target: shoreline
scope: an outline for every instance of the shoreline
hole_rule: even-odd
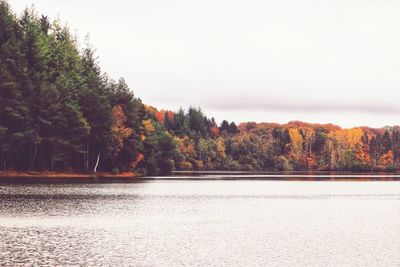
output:
[[[0,183],[10,183],[17,182],[15,183],[34,182],[56,183],[71,182],[92,182],[113,181],[117,182],[122,181],[129,181],[140,180],[141,176],[139,174],[131,172],[118,174],[106,173],[101,172],[97,173],[77,173],[55,172],[44,172],[30,171],[26,172],[10,171],[0,171]]]
[[[235,180],[260,181],[330,181],[334,182],[347,181],[349,182],[354,181],[360,182],[367,181],[400,181],[400,175],[396,173],[384,173],[380,172],[372,173],[342,172],[249,172],[215,171],[196,171],[192,172],[184,171],[179,171],[173,172],[168,176],[145,176],[131,172],[118,174],[106,173],[98,173],[94,174],[84,173],[43,172],[33,172],[0,171],[0,183],[97,183],[127,183],[159,181],[237,181]]]

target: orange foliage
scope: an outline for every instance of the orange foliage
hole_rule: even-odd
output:
[[[283,127],[288,128],[323,128],[329,131],[329,132],[334,131],[341,130],[341,127],[338,126],[333,124],[325,124],[309,123],[298,121],[292,121],[284,125],[283,126]]]
[[[257,127],[257,123],[255,122],[243,122],[245,123],[240,123],[238,127],[241,131],[250,131],[251,129],[255,129]]]
[[[184,138],[180,139],[181,138],[176,138],[177,145],[180,152],[183,155],[187,158],[194,158],[195,156],[195,145],[193,140],[186,136]]]
[[[214,136],[218,136],[219,134],[219,128],[215,126],[214,125],[211,129],[211,134]]]
[[[137,155],[134,161],[130,163],[132,164],[129,164],[132,166],[130,167],[136,168],[139,163],[144,160],[144,154],[142,153],[137,153]]]
[[[366,165],[370,166],[372,162],[371,163],[371,158],[368,152],[367,152],[363,150],[357,150],[356,155],[357,160],[364,164],[365,165]]]
[[[392,151],[391,150],[386,153],[387,154],[382,155],[379,161],[379,164],[383,166],[388,166],[393,165],[394,161],[394,156]]]
[[[158,109],[154,107],[149,105],[145,105],[145,107],[146,111],[154,116],[155,120],[161,124],[164,124],[165,120],[166,115],[167,117],[170,121],[173,121],[175,114],[173,111],[159,110]]]
[[[154,115],[156,119],[159,123],[164,124],[164,111],[158,111],[154,113]]]
[[[132,135],[133,131],[131,128],[125,126],[126,122],[127,122],[127,118],[121,105],[118,105],[112,108],[112,115],[113,121],[111,129],[114,145],[113,149],[114,151],[114,155],[117,155],[120,151],[123,146],[123,142],[130,136]]]

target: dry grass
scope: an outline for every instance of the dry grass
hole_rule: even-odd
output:
[[[131,172],[125,172],[118,174],[99,172],[95,174],[87,173],[77,173],[59,172],[37,171],[26,171],[22,172],[16,171],[0,171],[0,177],[55,177],[67,177],[72,178],[77,177],[75,178],[90,177],[127,177],[125,178],[132,177],[137,177],[138,175],[137,173]]]

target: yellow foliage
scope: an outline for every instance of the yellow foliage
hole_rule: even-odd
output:
[[[151,114],[154,114],[158,111],[157,108],[153,107],[154,106],[144,104],[144,106],[147,112]]]
[[[363,135],[363,130],[360,128],[351,128],[353,129],[348,129],[338,130],[331,133],[330,132],[330,136],[334,138],[339,144],[343,144],[348,148],[353,148],[362,141],[361,140],[361,139]]]
[[[192,168],[193,168],[191,163],[187,161],[182,161],[180,164],[180,168],[183,170],[190,171],[188,170],[192,170]]]
[[[181,154],[185,156],[186,158],[193,159],[195,158],[195,147],[194,140],[190,139],[190,138],[186,136],[183,138],[177,138],[175,139],[179,150]]]
[[[143,120],[142,122],[142,126],[144,130],[145,134],[149,135],[150,134],[155,131],[155,128],[151,120],[152,119],[146,119],[148,120]]]
[[[218,157],[221,158],[226,158],[225,148],[225,144],[223,139],[222,138],[218,138],[216,142],[216,147],[215,147],[217,154]]]
[[[299,131],[299,129],[295,128],[290,128],[289,130],[289,134],[291,141],[291,150],[292,154],[295,159],[299,159],[301,157],[303,142],[303,138]]]

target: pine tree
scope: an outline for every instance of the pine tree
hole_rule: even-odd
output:
[[[112,115],[112,108],[108,96],[105,79],[101,76],[101,72],[92,49],[86,48],[83,54],[83,70],[82,74],[84,82],[84,86],[81,92],[79,92],[79,103],[85,118],[90,128],[90,132],[86,141],[85,142],[84,165],[87,171],[94,170],[97,166],[101,157],[105,157],[110,156],[111,137]]]
[[[4,1],[0,1],[0,95],[0,131],[1,135],[0,152],[0,168],[23,168],[23,164],[16,160],[20,157],[23,158],[22,147],[27,141],[29,130],[27,123],[27,119],[29,115],[29,110],[23,92],[23,83],[26,79],[25,64],[21,47],[22,31],[10,9],[9,5]]]

